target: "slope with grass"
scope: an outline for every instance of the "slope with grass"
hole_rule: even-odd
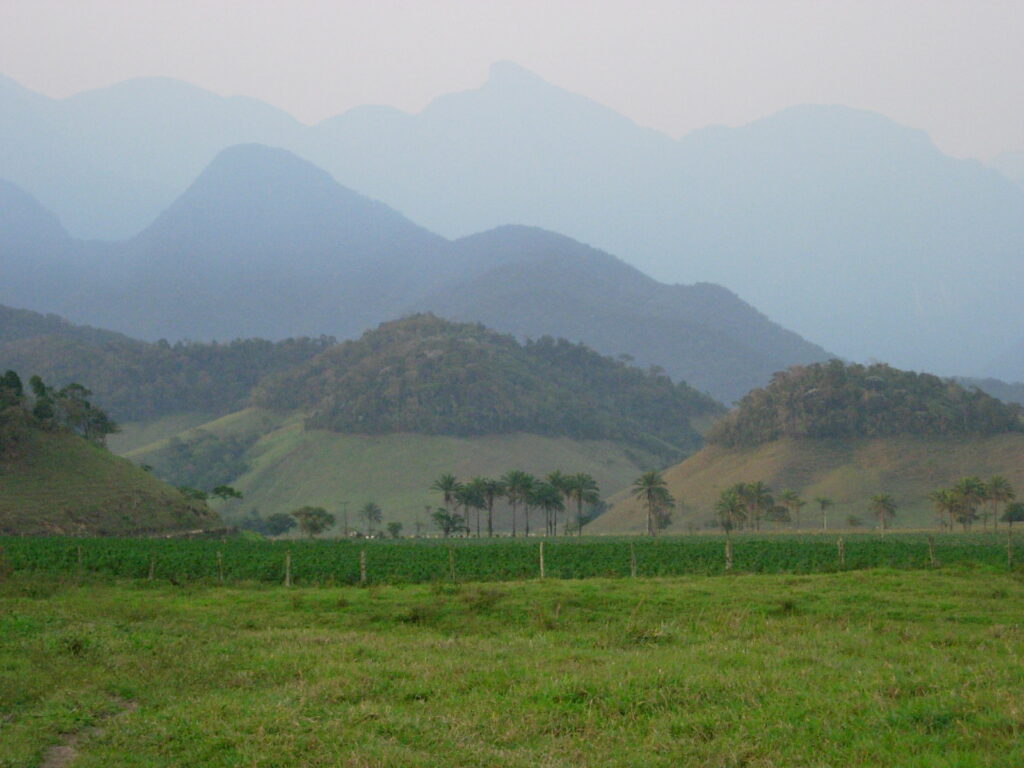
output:
[[[895,526],[935,525],[935,515],[929,506],[928,493],[967,475],[1004,475],[1024,493],[1024,436],[1019,405],[1003,403],[977,389],[968,390],[953,380],[898,370],[884,365],[847,365],[835,360],[825,364],[794,368],[776,375],[768,387],[752,391],[706,434],[707,447],[664,473],[672,494],[686,504],[683,514],[676,513],[676,527],[710,522],[718,495],[734,483],[763,481],[775,491],[794,489],[809,503],[802,512],[803,522],[822,528],[822,517],[813,501],[818,496],[831,498],[835,506],[829,511],[834,524],[844,525],[849,514],[871,523],[868,501],[875,494],[890,494],[898,504]],[[640,530],[646,520],[636,501],[623,494],[612,510],[593,525],[594,531]]]
[[[382,506],[384,522],[402,522],[405,534],[412,535],[418,522],[426,533],[432,529],[424,508],[440,506],[441,497],[429,487],[442,473],[451,472],[464,479],[479,475],[496,477],[513,468],[541,475],[560,468],[563,472],[586,472],[594,476],[605,495],[626,487],[641,470],[658,460],[642,450],[609,441],[572,439],[523,433],[478,436],[434,435],[406,433],[371,435],[349,434],[305,428],[301,413],[280,414],[253,408],[201,426],[180,436],[186,442],[202,432],[225,442],[234,439],[250,444],[244,457],[248,469],[235,478],[221,478],[244,493],[244,499],[220,506],[221,515],[234,521],[254,510],[261,516],[290,511],[305,505],[321,506],[337,516],[339,533],[343,524],[342,513],[347,502],[350,529],[367,529],[356,510],[370,500]],[[155,473],[168,470],[168,440],[164,440],[127,453],[130,460],[153,465]],[[502,532],[511,524],[507,509],[500,501],[496,509],[496,527]]]
[[[856,514],[867,527],[875,524],[867,503],[873,494],[890,493],[899,505],[892,527],[938,527],[936,515],[927,495],[937,488],[952,485],[957,479],[969,475],[1005,475],[1019,492],[1024,491],[1024,435],[1012,434],[974,438],[904,436],[882,439],[811,440],[783,439],[755,447],[733,449],[711,445],[663,473],[674,496],[685,503],[684,511],[675,513],[672,530],[681,531],[692,525],[702,527],[714,520],[714,507],[721,491],[736,483],[762,480],[776,492],[793,488],[809,503],[801,511],[802,529],[822,529],[822,515],[814,499],[823,495],[835,503],[828,511],[830,529],[848,528],[847,517]],[[590,524],[591,533],[645,531],[646,517],[638,502],[625,492],[616,496],[612,509]]]
[[[204,505],[191,503],[179,492],[131,463],[77,436],[68,433],[33,430],[17,459],[0,460],[0,532],[8,534],[65,534],[120,535],[214,527],[219,521]]]

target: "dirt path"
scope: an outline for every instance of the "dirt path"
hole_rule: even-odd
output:
[[[78,755],[77,745],[87,738],[102,736],[105,730],[99,726],[92,726],[73,733],[65,734],[59,745],[51,746],[44,753],[38,768],[64,768],[72,763]],[[104,718],[102,722],[107,723],[122,718],[138,709],[137,701],[117,700],[117,705],[121,707],[120,711]]]

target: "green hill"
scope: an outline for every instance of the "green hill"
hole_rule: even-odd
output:
[[[308,414],[307,427],[360,434],[416,433],[467,437],[521,432],[587,440],[609,440],[632,445],[670,460],[680,458],[700,446],[700,437],[690,420],[724,411],[721,405],[683,383],[676,384],[655,370],[644,371],[602,356],[584,346],[546,337],[523,344],[478,325],[453,323],[430,315],[418,315],[384,324],[355,341],[342,343],[285,373],[267,378],[254,393],[254,404],[276,411],[299,410]]]
[[[202,502],[189,502],[183,494],[124,459],[111,454],[103,445],[105,436],[115,428],[104,412],[87,401],[88,390],[73,384],[56,390],[34,376],[27,391],[16,373],[8,370],[0,379],[0,534],[36,535],[41,534],[124,534],[212,527],[218,520]]]
[[[822,527],[821,512],[812,500],[820,496],[831,498],[835,505],[830,512],[834,523],[845,525],[850,514],[872,524],[867,502],[875,494],[890,494],[898,505],[895,526],[933,525],[936,518],[927,495],[967,475],[1004,475],[1024,493],[1024,433],[1019,406],[1002,402],[976,389],[968,389],[953,380],[895,369],[885,365],[847,365],[834,359],[828,363],[792,368],[776,375],[770,385],[745,395],[740,405],[708,430],[706,448],[665,472],[671,493],[686,504],[683,513],[676,513],[675,527],[702,526],[714,520],[714,506],[722,491],[736,483],[765,482],[775,493],[793,489],[809,502],[802,512],[804,527]],[[637,503],[623,494],[609,512],[593,524],[593,530],[610,531],[642,529],[645,517]]]
[[[216,477],[218,482],[228,482],[244,493],[244,499],[227,503],[219,509],[229,522],[255,511],[261,516],[290,511],[305,505],[323,506],[342,522],[343,502],[347,501],[351,528],[365,528],[355,511],[370,500],[383,508],[384,521],[402,522],[408,535],[414,533],[417,521],[425,523],[424,506],[437,507],[441,500],[428,486],[443,473],[451,472],[463,479],[478,475],[497,476],[511,469],[521,469],[539,476],[560,468],[564,472],[586,472],[594,476],[605,496],[626,487],[641,470],[657,460],[642,450],[609,441],[585,440],[520,433],[479,436],[434,435],[407,433],[361,435],[306,428],[302,414],[278,414],[260,409],[247,409],[181,434],[176,440],[187,445],[198,440],[210,457],[212,445],[247,445],[240,458],[246,466],[240,475]],[[182,471],[182,464],[172,460],[181,453],[172,450],[173,439],[160,441],[127,454],[132,460],[152,464],[155,472],[171,473]],[[508,511],[500,504],[497,510],[497,529],[507,529]]]

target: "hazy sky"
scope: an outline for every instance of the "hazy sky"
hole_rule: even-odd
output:
[[[559,0],[9,0],[0,0],[0,72],[44,94],[62,96],[138,76],[162,75],[185,80],[223,94],[249,94],[287,110],[305,122],[314,122],[360,104],[377,102],[416,112],[438,94],[479,86],[493,60],[512,59],[558,86],[590,97],[644,124],[677,136],[711,123],[740,124],[798,102],[837,103],[878,111],[902,123],[927,130],[941,148],[952,154],[987,159],[1004,150],[1024,150],[1024,0]]]

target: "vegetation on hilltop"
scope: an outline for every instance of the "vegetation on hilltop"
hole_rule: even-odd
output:
[[[513,337],[495,333],[478,324],[457,324],[426,314],[387,323],[359,339],[330,348],[306,364],[265,380],[253,394],[256,405],[278,410],[301,410],[308,413],[307,427],[366,434],[410,432],[467,436],[521,432],[586,439],[607,439],[635,444],[668,459],[678,458],[697,447],[701,439],[690,423],[690,418],[723,411],[722,406],[683,383],[676,384],[656,370],[643,371],[602,356],[584,346],[546,337],[520,345]]]
[[[336,342],[332,337],[286,339],[277,343],[261,339],[238,339],[227,343],[165,342],[148,343],[114,333],[75,325],[51,315],[0,307],[0,366],[36,373],[60,386],[79,381],[92,391],[95,401],[121,421],[145,420],[183,411],[224,414],[244,407],[252,389],[262,377],[301,364]]]
[[[976,389],[968,390],[954,381],[927,374],[903,371],[881,364],[867,366],[832,360],[827,363],[794,367],[775,375],[767,387],[754,390],[744,397],[737,408],[711,428],[706,436],[706,442],[727,447],[747,447],[761,445],[784,437],[801,438],[870,438],[903,435],[988,435],[1022,431],[1021,407],[1004,403]]]

